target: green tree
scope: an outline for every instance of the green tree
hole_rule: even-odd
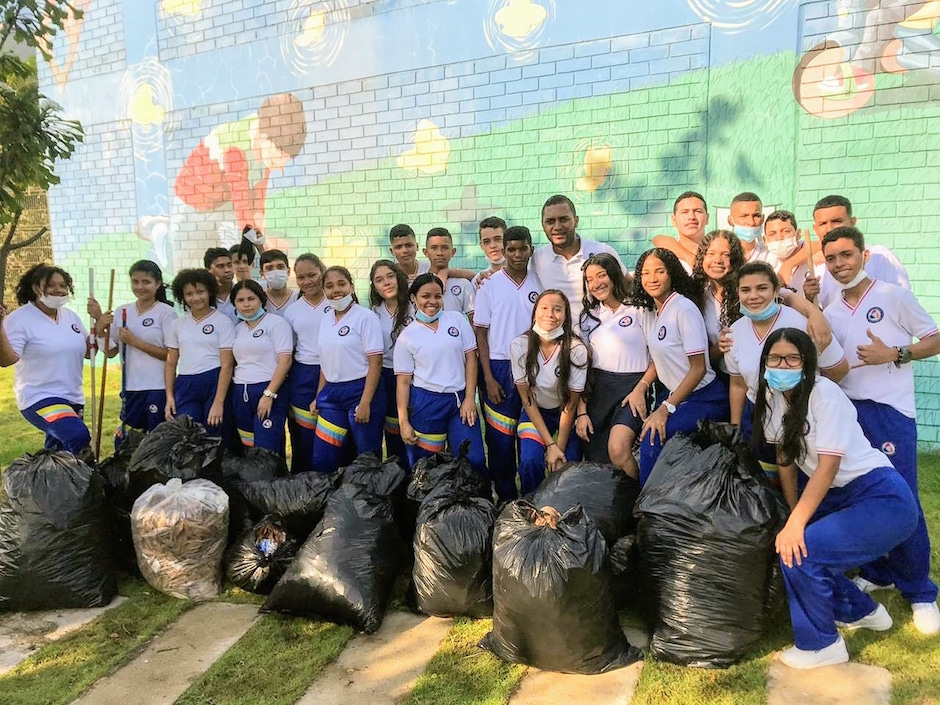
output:
[[[2,0],[0,12],[0,228],[5,230],[0,241],[0,292],[4,291],[8,257],[12,252],[32,244],[43,235],[44,231],[20,237],[17,231],[24,206],[27,191],[31,186],[45,189],[60,182],[54,171],[56,161],[69,158],[84,136],[80,123],[62,118],[61,106],[40,93],[34,58],[24,60],[11,50],[15,42],[35,49],[47,60],[51,60],[53,39],[69,19],[81,19],[83,10],[66,0]]]

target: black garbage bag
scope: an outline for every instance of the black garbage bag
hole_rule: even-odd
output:
[[[270,517],[266,517],[247,532],[234,544],[228,549],[225,559],[227,576],[234,585],[246,591],[259,594],[268,594],[290,565],[299,547],[296,541],[286,532],[281,524]]]
[[[781,493],[772,486],[735,426],[705,421],[693,434],[673,436],[666,444],[636,504],[641,570],[655,625],[650,651],[659,659],[683,665],[721,668],[733,664],[765,631],[777,560],[773,544],[788,515]]]
[[[445,484],[457,489],[463,489],[465,494],[491,499],[492,495],[489,480],[478,473],[473,469],[466,457],[469,449],[469,441],[465,441],[460,445],[456,456],[446,452],[438,453],[417,461],[412,469],[412,476],[407,489],[407,497],[418,507],[427,495],[435,488]]]
[[[132,456],[145,436],[142,432],[127,428],[124,439],[115,451],[113,455],[101,461],[98,468],[105,482],[106,513],[111,539],[115,564],[119,568],[133,575],[139,574],[131,533],[130,511],[136,498],[131,493],[128,467]]]
[[[426,614],[443,617],[462,615],[473,617],[489,616],[492,612],[492,534],[497,512],[491,500],[470,496],[461,490],[444,485],[432,491],[422,503],[414,539],[414,556],[413,579],[417,608]]]
[[[242,532],[245,525],[252,526],[267,515],[282,523],[286,531],[301,542],[312,532],[322,517],[329,497],[341,478],[340,473],[326,474],[311,471],[267,480],[231,483],[229,493],[236,516],[232,520]]]
[[[130,490],[136,500],[146,490],[156,484],[165,484],[169,479],[178,478],[185,482],[194,479],[206,479],[216,484],[221,485],[222,442],[220,438],[209,435],[204,427],[183,414],[173,420],[161,423],[143,439],[130,460],[129,469]]]
[[[642,658],[641,652],[629,644],[619,625],[610,585],[610,570],[603,536],[578,506],[560,515],[548,506],[540,510],[525,501],[514,501],[505,506],[497,521],[494,536],[493,561],[494,615],[492,631],[483,638],[480,645],[505,661],[531,665],[545,670],[586,674],[601,673],[627,665]]]
[[[396,457],[387,458],[384,462],[373,453],[366,453],[359,456],[348,466],[341,470],[343,484],[354,484],[379,497],[387,497],[391,503],[395,520],[405,551],[406,561],[410,561],[411,544],[417,512],[409,504],[405,494],[407,473],[399,464]]]
[[[27,454],[14,461],[2,476],[0,488],[0,609],[27,610],[98,607],[108,605],[117,590],[112,567],[108,525],[105,513],[104,482],[100,474],[67,452],[43,450],[35,454]]]
[[[609,556],[612,574],[612,587],[615,605],[618,609],[630,606],[634,606],[637,602],[638,576],[638,566],[639,560],[636,534],[631,534],[618,539],[609,549]]]
[[[562,514],[580,503],[587,517],[595,523],[609,545],[613,545],[618,539],[634,532],[633,508],[640,489],[638,480],[628,476],[620,469],[612,465],[588,462],[569,463],[547,477],[536,490],[525,498],[536,507],[551,506]]]
[[[224,452],[221,466],[223,486],[228,483],[240,481],[247,482],[262,480],[267,480],[288,475],[287,463],[283,457],[265,448],[257,447],[251,447],[242,449],[241,454]]]
[[[350,483],[341,485],[330,497],[324,517],[313,534],[306,541],[285,574],[273,589],[261,610],[286,612],[297,615],[321,617],[331,621],[348,624],[363,632],[373,633],[381,626],[388,598],[398,571],[403,548],[389,499],[372,494],[367,488]]]

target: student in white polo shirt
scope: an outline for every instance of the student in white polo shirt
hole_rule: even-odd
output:
[[[708,335],[710,360],[714,370],[724,373],[724,366],[718,343],[721,330],[729,326],[732,319],[731,313],[738,305],[734,282],[737,273],[745,263],[745,256],[742,244],[735,234],[725,230],[714,230],[703,236],[693,264],[692,277],[703,290],[703,306],[702,311]]]
[[[468,463],[482,476],[488,478],[474,395],[477,373],[476,341],[470,324],[460,312],[443,310],[443,284],[437,276],[427,273],[416,278],[410,289],[411,300],[416,309],[415,319],[400,335],[395,346],[394,365],[397,382],[397,401],[402,440],[406,444],[409,463],[413,466],[417,460],[443,451],[448,443],[455,454],[464,440],[469,441]]]
[[[806,332],[808,324],[806,317],[789,306],[778,303],[779,281],[771,266],[765,262],[752,262],[743,266],[738,273],[736,298],[739,302],[739,311],[732,318],[733,322],[727,335],[724,357],[726,368],[730,376],[730,422],[740,426],[746,441],[751,441],[753,413],[759,379],[760,358],[765,341],[772,332],[781,328],[793,328]],[[839,342],[833,339],[819,355],[820,373],[838,384],[848,371],[848,365]],[[776,463],[774,451],[767,446],[758,449],[759,458],[769,475],[776,478]]]
[[[316,431],[316,415],[310,411],[310,406],[315,400],[320,379],[319,335],[321,322],[333,309],[323,293],[323,278],[326,268],[319,257],[311,253],[303,253],[296,258],[294,266],[297,283],[301,293],[296,305],[285,310],[284,317],[293,330],[295,350],[287,385],[290,406],[288,420],[292,451],[291,468],[293,474],[312,470],[313,447]]]
[[[574,430],[574,423],[580,398],[586,384],[589,356],[586,346],[573,332],[568,299],[559,290],[547,290],[538,297],[532,313],[530,329],[512,341],[510,348],[513,378],[523,405],[518,430],[520,450],[519,472],[521,494],[526,495],[535,490],[545,478],[545,471],[555,472],[567,462],[581,461],[582,451],[580,440]]]
[[[769,262],[776,272],[780,265],[780,261],[765,245],[762,240],[764,218],[762,202],[757,194],[750,192],[744,192],[735,196],[732,201],[728,218],[728,225],[739,240],[742,246],[746,262],[761,261]]]
[[[167,399],[165,414],[167,420],[183,414],[204,425],[209,433],[222,436],[226,442],[231,440],[234,426],[228,394],[234,367],[232,351],[235,336],[234,327],[229,318],[216,309],[217,282],[207,270],[187,269],[179,272],[174,279],[172,289],[175,301],[183,303],[185,315],[171,322],[166,331],[165,338],[168,354],[164,370]]]
[[[775,445],[782,490],[791,512],[775,543],[788,595],[795,645],[781,653],[783,663],[793,668],[808,669],[848,662],[848,651],[836,627],[863,628],[882,632],[892,627],[891,615],[843,575],[848,569],[889,552],[909,535],[917,523],[917,508],[910,490],[884,454],[871,446],[856,420],[855,409],[835,383],[817,376],[816,347],[808,335],[794,328],[780,328],[769,335],[761,353],[754,428],[756,443],[770,442]]]
[[[532,267],[544,288],[558,289],[563,292],[571,304],[573,320],[580,320],[582,289],[582,267],[589,257],[598,253],[608,253],[620,261],[619,255],[609,245],[589,240],[578,235],[577,228],[579,221],[573,201],[563,195],[556,195],[549,198],[542,207],[541,224],[549,243],[536,248],[532,258]]]
[[[656,377],[655,368],[651,366],[646,339],[651,312],[634,305],[630,286],[624,277],[618,261],[609,254],[601,253],[588,258],[584,270],[584,285],[583,309],[579,325],[580,336],[590,348],[589,393],[580,402],[576,420],[577,433],[586,444],[585,457],[590,461],[614,464],[635,480],[639,477],[638,467],[632,450],[647,414],[650,388]]]
[[[637,305],[654,313],[647,336],[648,349],[662,387],[658,394],[659,405],[646,419],[642,430],[639,464],[641,486],[651,473],[664,443],[675,433],[694,430],[700,418],[726,422],[728,415],[728,388],[716,378],[708,358],[708,339],[704,321],[699,306],[701,290],[684,270],[674,254],[657,248],[646,252],[638,259],[634,283],[634,300]]]
[[[411,303],[407,278],[402,269],[390,260],[382,259],[374,263],[370,272],[370,303],[380,322],[383,340],[383,357],[381,391],[386,396],[386,406],[384,426],[386,453],[389,457],[394,456],[405,469],[409,469],[405,446],[401,439],[397,407],[397,385],[394,369],[394,347],[401,333],[414,319],[414,309]]]
[[[273,249],[264,251],[260,259],[260,266],[268,302],[266,308],[267,312],[283,317],[288,309],[300,296],[299,292],[291,289],[288,285],[290,273],[289,261],[287,255],[280,250]]]
[[[267,296],[261,285],[250,279],[235,284],[231,293],[240,321],[236,327],[233,353],[236,363],[231,394],[235,425],[242,445],[246,447],[261,447],[283,456],[285,452],[285,427],[289,406],[289,395],[283,386],[291,366],[293,349],[293,334],[289,323],[266,310]]]
[[[108,357],[114,357],[123,347],[123,393],[121,419],[129,428],[148,433],[165,420],[166,386],[164,371],[167,356],[166,331],[178,316],[167,298],[162,272],[157,264],[148,260],[140,260],[131,266],[129,273],[132,291],[137,300],[133,303],[120,306],[112,313],[102,313],[98,301],[89,298],[89,311],[96,322],[96,333],[100,336],[106,328],[110,327],[109,341],[100,340],[99,346]],[[115,448],[123,441],[120,425],[115,433]]]
[[[204,254],[204,266],[213,276],[216,280],[216,308],[230,319],[233,325],[238,322],[234,305],[231,302],[230,295],[234,280],[234,266],[232,254],[228,249],[220,247],[207,248]]]
[[[507,229],[507,224],[503,219],[496,216],[490,216],[481,221],[479,227],[480,247],[489,262],[489,267],[470,279],[475,288],[479,288],[482,279],[493,275],[503,267],[506,261],[504,249],[504,235]]]
[[[91,438],[82,418],[85,401],[82,380],[84,359],[90,355],[89,336],[77,314],[64,307],[74,292],[71,276],[60,268],[36,264],[20,278],[16,291],[19,308],[9,314],[0,305],[0,367],[14,366],[14,394],[17,407],[27,421],[45,433],[45,448],[62,449],[75,454],[88,450]]]
[[[499,465],[494,465],[494,479],[498,496],[505,501],[516,498],[516,428],[519,421],[522,403],[514,383],[514,375],[511,365],[510,345],[515,338],[531,327],[531,313],[535,302],[542,289],[538,279],[529,266],[532,251],[531,234],[525,226],[512,226],[503,235],[503,245],[506,261],[502,269],[487,280],[477,293],[473,323],[475,331],[483,383],[479,386],[485,426],[484,433],[489,456],[500,459]]]
[[[383,344],[379,319],[373,312],[358,304],[351,275],[345,267],[333,266],[327,269],[323,278],[324,292],[333,309],[331,313],[324,316],[320,324],[319,341],[321,372],[317,397],[310,407],[310,412],[318,415],[313,453],[313,465],[316,472],[331,473],[339,468],[346,454],[349,432],[358,454],[372,452],[381,457],[386,398],[379,388],[382,368]]]
[[[469,280],[458,276],[456,272],[449,272],[450,261],[456,253],[456,249],[453,245],[453,239],[449,231],[442,227],[436,227],[428,230],[424,252],[430,263],[429,272],[439,277],[445,286],[444,295],[444,311],[459,311],[471,319],[474,309],[474,289]]]
[[[866,591],[893,584],[912,606],[914,626],[924,634],[940,633],[940,612],[936,603],[938,588],[930,578],[930,541],[923,512],[919,505],[917,471],[917,435],[913,360],[931,357],[940,352],[940,338],[936,324],[912,293],[898,286],[871,279],[865,269],[865,246],[863,234],[853,226],[832,229],[822,240],[823,250],[830,275],[842,291],[840,299],[827,306],[824,312],[832,327],[833,334],[845,350],[851,369],[840,385],[857,409],[859,423],[869,441],[887,455],[908,484],[918,505],[918,522],[913,534],[885,558],[862,567],[858,584]]]

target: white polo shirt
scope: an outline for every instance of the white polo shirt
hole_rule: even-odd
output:
[[[143,342],[159,347],[166,347],[166,337],[167,329],[178,317],[173,307],[160,301],[142,313],[138,313],[137,303],[131,303],[120,306],[114,311],[114,322],[110,329],[110,347],[120,347],[119,335],[122,324],[122,311],[127,311],[127,329]],[[128,391],[165,390],[165,361],[156,358],[133,346],[127,345],[124,355],[125,384]]]
[[[820,455],[833,455],[841,458],[839,468],[832,484],[836,487],[843,487],[853,480],[877,468],[893,466],[886,455],[875,449],[864,435],[858,423],[856,408],[836,384],[824,377],[817,377],[810,396],[804,433],[806,438],[806,454],[795,463],[806,476],[811,477],[818,467]],[[783,432],[783,418],[788,406],[782,392],[769,391],[768,395],[769,409],[765,423],[765,438],[772,443],[781,439]]]
[[[237,310],[234,304],[231,300],[230,296],[224,297],[224,298],[220,296],[217,298],[216,309],[228,318],[233,325],[237,324],[239,320],[237,316]]]
[[[531,261],[530,266],[535,272],[544,290],[555,289],[562,291],[569,300],[573,321],[578,321],[582,309],[583,287],[582,266],[586,260],[594,254],[607,253],[615,257],[624,271],[623,263],[615,250],[609,245],[579,237],[580,247],[577,253],[568,259],[554,252],[552,244],[545,244],[535,249]]]
[[[167,327],[165,335],[166,348],[179,350],[179,360],[177,368],[177,375],[196,375],[221,367],[220,351],[233,348],[235,336],[234,326],[227,316],[216,309],[197,322],[188,310],[184,316],[171,322]]]
[[[715,377],[708,357],[708,340],[704,320],[700,311],[692,301],[674,291],[664,304],[659,313],[652,318],[647,336],[647,342],[651,359],[655,364],[659,379],[670,392],[675,390],[690,370],[689,357],[698,354],[704,354],[706,370],[705,375],[693,391],[698,391],[713,381]]]
[[[247,322],[240,322],[236,329],[236,334],[233,352],[236,364],[233,379],[235,384],[254,384],[271,381],[278,363],[278,355],[293,353],[293,334],[289,324],[281,318],[268,312],[257,323],[254,328],[249,328]]]
[[[393,355],[395,343],[392,338],[395,322],[395,315],[389,312],[385,302],[372,307],[373,312],[378,316],[382,333],[383,343],[384,348],[383,353],[383,368],[389,369],[393,369]],[[413,305],[409,304],[407,313],[402,330],[413,322],[415,311]]]
[[[408,275],[406,272],[406,276],[409,286],[420,275],[429,271],[430,269],[430,263],[426,260],[421,260],[416,258],[417,269],[413,275]]]
[[[368,356],[381,355],[383,351],[382,335],[378,317],[369,309],[354,302],[337,322],[334,310],[323,317],[320,326],[319,343],[321,371],[327,382],[336,383],[366,378],[369,368]]]
[[[515,338],[531,327],[532,313],[535,302],[542,291],[541,285],[535,273],[530,269],[522,282],[518,285],[503,269],[497,272],[485,282],[477,293],[473,321],[475,327],[488,329],[489,360],[510,360],[510,345]]]
[[[333,307],[324,296],[317,305],[313,305],[304,297],[299,298],[296,306],[292,306],[284,312],[283,318],[290,324],[294,335],[295,349],[294,357],[295,361],[306,365],[320,365],[319,343],[320,325],[325,315],[332,312]]]
[[[466,354],[476,349],[476,341],[471,326],[463,314],[452,311],[443,311],[438,321],[437,330],[416,320],[401,333],[396,344],[394,354],[394,369],[396,374],[413,374],[412,386],[428,391],[442,393],[455,393],[466,389]]]
[[[450,277],[444,282],[443,307],[445,311],[457,311],[469,316],[474,310],[474,289],[472,285],[468,280],[460,278]]]
[[[534,403],[541,409],[558,409],[562,403],[562,395],[559,386],[559,374],[561,344],[555,347],[549,358],[544,358],[541,351],[537,351],[538,370],[535,381],[535,388],[530,390]],[[568,386],[570,392],[583,392],[586,384],[588,364],[588,356],[586,347],[580,341],[574,340],[570,352],[570,366]],[[511,365],[514,384],[527,384],[526,359],[528,348],[528,335],[520,335],[512,341],[510,348]]]
[[[921,340],[937,334],[937,325],[911,292],[898,286],[873,280],[854,308],[843,299],[836,301],[825,309],[824,314],[829,322],[835,339],[841,344],[851,369],[840,385],[850,399],[870,400],[891,406],[910,418],[916,418],[913,364],[906,364],[898,367],[892,362],[876,365],[853,366],[860,363],[857,353],[858,346],[872,343],[867,333],[869,329],[887,345],[893,347],[910,345],[914,338]]]
[[[289,298],[280,306],[277,306],[273,300],[269,296],[267,305],[265,307],[265,311],[276,315],[280,317],[284,318],[289,307],[301,297],[301,293],[295,290],[291,290]]]
[[[650,361],[646,337],[653,315],[650,311],[631,305],[621,304],[615,311],[603,304],[590,310],[599,322],[586,315],[581,316],[580,331],[582,339],[591,347],[591,365],[596,369],[619,374],[646,372]]]
[[[766,340],[773,331],[783,328],[796,328],[806,333],[807,319],[798,312],[787,306],[781,306],[780,310],[773,321],[765,336],[760,337],[750,319],[743,317],[734,322],[731,327],[732,349],[723,356],[728,374],[742,376],[747,386],[747,397],[752,403],[756,402],[756,393],[759,382],[760,359]],[[836,366],[844,359],[844,353],[838,341],[834,338],[819,356],[819,369],[827,369]]]
[[[62,398],[73,404],[83,405],[85,401],[82,383],[83,364],[87,347],[88,333],[77,314],[68,308],[59,308],[55,321],[46,315],[33,303],[29,303],[8,314],[3,322],[3,327],[12,348],[19,358],[14,365],[14,394],[18,409],[24,410],[44,399],[55,397]]]
[[[760,261],[768,263],[776,272],[780,269],[781,262],[777,256],[771,252],[761,240],[755,241],[755,246],[750,252],[745,255],[745,259],[746,263]]]
[[[889,248],[879,245],[873,245],[868,248],[869,252],[869,260],[865,265],[866,273],[870,279],[875,279],[884,283],[893,284],[910,291],[911,287],[910,279],[903,265],[897,257]],[[835,302],[841,300],[841,290],[824,264],[815,265],[815,276],[820,278],[820,294],[818,298],[820,306],[824,309]],[[795,267],[788,285],[802,295],[803,291],[802,286],[806,277],[807,267],[805,262]]]

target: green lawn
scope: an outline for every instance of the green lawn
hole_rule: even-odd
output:
[[[129,600],[59,642],[45,646],[11,672],[0,677],[0,703],[14,705],[66,705],[92,683],[128,660],[150,639],[192,605],[157,593],[140,580],[123,579],[120,590]],[[320,622],[266,614],[176,702],[185,704],[244,705],[250,703],[288,705],[296,700],[353,636],[350,629]],[[490,628],[490,620],[458,619],[408,699],[409,705],[497,705],[506,703],[524,674],[525,667],[505,664],[475,645]],[[773,653],[791,642],[788,618],[785,610],[769,633],[740,664],[720,672],[677,667],[647,660],[634,701],[637,705],[765,704],[764,674]],[[910,609],[894,591],[875,596],[885,603],[897,623],[888,634],[857,633],[845,635],[854,661],[882,666],[892,671],[894,705],[934,705],[940,701],[940,637],[922,638],[910,624]],[[24,452],[40,448],[43,436],[20,417],[10,394],[0,394],[0,468]],[[920,457],[921,497],[933,538],[933,577],[940,582],[940,454]],[[120,379],[115,367],[109,373],[102,451],[110,453],[110,438],[118,419]],[[261,598],[230,587],[218,600],[259,603]],[[0,369],[0,389],[11,389],[12,373]],[[622,618],[635,623],[639,616],[627,612]],[[400,609],[400,595],[390,605]],[[395,594],[402,592],[405,581],[400,581]]]

